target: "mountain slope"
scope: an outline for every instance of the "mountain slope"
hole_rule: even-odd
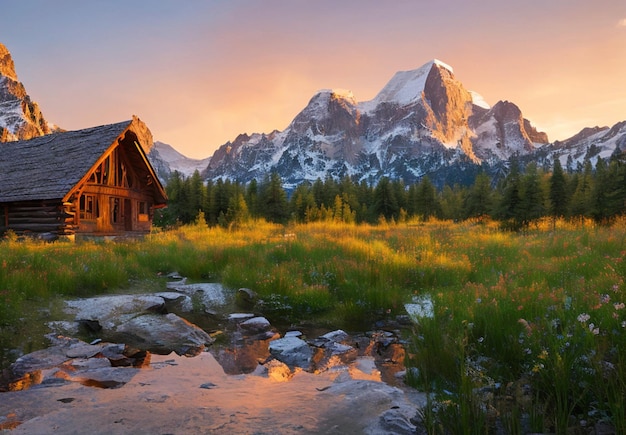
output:
[[[170,145],[159,141],[155,141],[147,156],[154,169],[162,182],[166,181],[172,172],[177,171],[185,176],[189,176],[197,170],[201,172],[206,168],[211,158],[201,159],[192,159],[185,156],[176,150]]]
[[[397,72],[373,100],[359,103],[351,92],[343,90],[322,90],[317,93],[284,131],[267,134],[242,135],[220,147],[213,155],[204,174],[209,179],[226,178],[247,182],[254,178],[261,179],[271,171],[277,172],[289,186],[307,180],[312,181],[329,175],[338,178],[344,176],[374,182],[384,176],[402,179],[409,184],[427,174],[440,180],[449,179],[454,171],[463,171],[484,163],[493,164],[508,159],[511,155],[532,153],[537,146],[548,143],[547,135],[536,131],[513,103],[499,102],[491,109],[478,94],[466,90],[456,78],[450,65],[434,59],[416,70]]]
[[[0,142],[30,139],[52,132],[56,127],[48,123],[41,112],[37,103],[31,100],[22,83],[18,81],[11,55],[5,46],[0,43]]]

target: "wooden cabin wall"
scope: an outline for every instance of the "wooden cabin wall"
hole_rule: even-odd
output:
[[[57,235],[73,235],[76,228],[74,224],[74,214],[64,204],[59,201],[31,201],[27,202],[7,203],[0,204],[0,211],[2,215],[0,222],[0,233],[4,233],[10,229],[19,235],[23,235],[43,233],[49,233]]]

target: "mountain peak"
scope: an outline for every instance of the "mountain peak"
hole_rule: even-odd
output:
[[[395,103],[401,106],[405,106],[418,101],[421,97],[426,85],[426,82],[434,66],[447,70],[453,75],[453,68],[447,64],[437,59],[434,59],[416,69],[397,72],[373,100],[361,104],[364,111],[374,110],[380,103]]]
[[[17,76],[15,70],[13,61],[10,53],[6,47],[0,42],[0,75],[5,76],[17,82]]]
[[[23,84],[18,81],[12,58],[7,48],[0,42],[0,104],[2,108],[0,115],[0,142],[29,139],[50,133],[52,129],[58,128],[49,124],[44,118],[36,102],[32,101]]]

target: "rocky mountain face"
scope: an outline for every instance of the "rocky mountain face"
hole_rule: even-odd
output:
[[[200,159],[192,159],[185,156],[177,151],[171,145],[161,142],[155,141],[147,156],[149,160],[156,172],[160,180],[165,183],[173,171],[177,171],[186,176],[193,174],[197,170],[200,172],[204,171],[209,164],[210,158]]]
[[[31,139],[52,132],[56,127],[49,124],[45,119],[37,103],[31,100],[22,83],[18,79],[12,58],[6,47],[0,43],[0,142]]]
[[[547,135],[536,130],[513,102],[501,101],[490,108],[478,94],[469,91],[454,77],[453,68],[440,61],[434,60],[415,70],[397,72],[372,101],[358,102],[351,92],[343,90],[323,90],[317,93],[284,131],[267,134],[242,135],[220,147],[213,155],[203,175],[209,179],[226,178],[247,182],[254,178],[259,180],[272,171],[278,172],[287,185],[295,185],[306,180],[313,181],[318,178],[349,176],[372,183],[385,176],[411,183],[428,174],[437,183],[461,181],[480,165],[498,165],[515,154],[529,154],[548,143]]]

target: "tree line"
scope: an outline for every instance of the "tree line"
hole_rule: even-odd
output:
[[[608,161],[598,158],[594,166],[588,158],[577,170],[564,170],[557,158],[551,168],[540,168],[533,162],[524,165],[516,158],[510,159],[506,176],[496,181],[485,172],[478,173],[471,185],[447,185],[438,190],[426,175],[418,182],[407,186],[401,181],[382,177],[376,185],[355,181],[348,177],[337,180],[330,177],[300,184],[290,191],[283,187],[281,178],[275,173],[269,174],[261,181],[253,180],[246,185],[231,180],[203,181],[198,171],[188,178],[175,171],[167,182],[166,189],[169,199],[168,208],[157,211],[154,222],[161,227],[195,222],[201,212],[208,226],[219,225],[229,227],[240,225],[252,219],[260,219],[283,224],[290,222],[338,221],[352,223],[376,223],[382,220],[400,222],[416,218],[424,220],[432,218],[459,220],[488,217],[500,221],[504,229],[519,230],[544,217],[572,219],[592,219],[598,223],[609,223],[626,212],[626,153],[615,153]]]

